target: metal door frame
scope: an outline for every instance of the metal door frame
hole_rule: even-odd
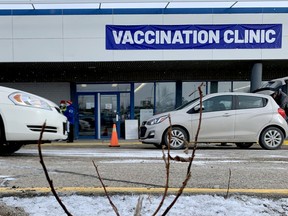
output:
[[[120,92],[98,92],[97,105],[97,111],[96,109],[97,117],[97,130],[96,134],[98,134],[97,139],[102,139],[109,138],[111,137],[102,137],[101,134],[100,130],[101,128],[101,112],[100,114],[101,107],[100,109],[101,103],[100,105],[101,100],[101,96],[103,95],[107,95],[116,96],[116,115],[118,115],[118,117],[116,117],[116,128],[118,137],[119,139],[120,129],[120,117],[119,119],[120,111]]]
[[[100,99],[101,95],[115,95],[117,99],[117,111],[116,111],[119,116],[120,112],[120,93],[122,92],[78,92],[76,95],[77,112],[75,125],[76,137],[79,138],[79,116],[78,97],[81,96],[85,96],[87,95],[94,96],[94,108],[95,128],[95,134],[92,136],[81,136],[81,138],[101,139],[100,126],[101,117],[100,110]],[[116,123],[116,129],[118,133],[118,137],[119,139],[120,129],[120,123],[119,118],[118,121]],[[104,138],[108,138],[110,137],[106,137]]]

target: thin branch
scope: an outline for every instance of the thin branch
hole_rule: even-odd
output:
[[[193,148],[192,154],[190,160],[187,170],[186,177],[183,183],[182,184],[181,188],[179,189],[177,194],[173,201],[171,203],[166,209],[162,215],[166,215],[174,205],[178,199],[182,194],[187,184],[187,183],[191,177],[191,171],[192,163],[195,157],[195,153],[197,148],[198,141],[198,137],[200,130],[202,119],[202,99],[203,97],[201,88],[203,84],[203,82],[200,86],[199,84],[198,90],[200,95],[200,113],[198,127],[197,132],[195,136],[195,144]]]
[[[42,139],[45,127],[46,127],[46,122],[45,122],[42,127],[39,140],[38,141],[38,149],[40,160],[40,162],[43,168],[45,175],[50,187],[53,194],[56,199],[62,208],[68,216],[72,216],[72,214],[68,211],[66,207],[61,200],[57,194],[57,193],[54,187],[53,182],[50,178],[45,164],[43,158],[41,148]]]
[[[229,169],[229,173],[228,184],[226,196],[223,198],[228,199],[230,187],[231,179],[231,169]]]
[[[171,203],[166,209],[162,215],[163,216],[165,216],[167,214],[177,201],[180,196],[182,195],[183,191],[187,185],[188,182],[191,177],[191,173],[189,173],[186,177],[183,183],[182,184],[181,188],[177,191],[179,192],[177,193],[175,198]]]
[[[202,120],[202,115],[203,109],[202,111],[202,106],[203,100],[202,102],[203,94],[201,87],[205,84],[201,83],[202,84],[198,86],[198,89],[200,97],[200,108],[199,119],[197,131],[195,137],[195,142],[192,153],[191,157],[192,159],[189,164],[187,171],[187,175],[189,173],[191,169],[192,163],[195,157],[195,153],[198,146],[198,138],[201,126]]]
[[[139,196],[137,204],[135,211],[134,216],[141,216],[141,212],[143,201],[143,197],[141,196]]]
[[[157,208],[153,214],[153,216],[155,216],[159,211],[163,205],[165,199],[167,195],[169,186],[170,172],[170,145],[172,137],[171,133],[172,130],[171,117],[169,113],[168,117],[169,121],[168,136],[168,147],[167,145],[168,151],[168,157],[166,158],[164,151],[164,146],[162,147],[163,159],[165,163],[166,173],[166,180],[164,192],[161,200]]]
[[[97,167],[94,161],[92,161],[94,166],[99,179],[104,190],[106,196],[109,201],[109,202],[112,207],[114,211],[117,216],[121,216],[120,215],[117,208],[114,204],[110,198],[110,197],[103,182]]]

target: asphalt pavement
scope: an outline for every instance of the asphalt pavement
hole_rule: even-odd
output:
[[[101,140],[85,139],[81,139],[79,140],[74,140],[74,142],[72,143],[67,143],[63,141],[59,142],[54,142],[50,144],[44,144],[47,145],[58,145],[71,146],[75,146],[96,145],[104,145],[110,146],[110,140],[108,139]],[[143,144],[138,140],[134,139],[130,140],[123,139],[119,139],[118,142],[119,147],[122,145],[137,145],[139,144],[145,146],[149,146],[153,147],[153,145],[149,144]],[[282,147],[288,146],[288,140],[287,138],[284,142]],[[213,145],[212,143],[211,145]]]
[[[105,181],[109,186],[109,193],[163,193],[163,183],[156,182],[166,174],[161,157],[161,151],[152,145],[143,144],[136,140],[119,140],[119,147],[110,147],[110,140],[76,140],[72,143],[58,142],[43,145],[43,151],[49,168],[55,179],[58,192],[83,194],[96,193],[103,193],[103,189],[100,184],[93,187],[95,180],[91,173],[95,173],[91,164],[91,158],[96,158],[102,169]],[[227,170],[232,169],[233,182],[230,192],[253,195],[288,196],[288,174],[281,172],[285,169],[288,158],[288,143],[287,140],[281,150],[276,151],[262,150],[260,146],[254,145],[251,149],[245,150],[237,149],[234,145],[222,146],[218,144],[200,145],[194,167],[193,178],[200,179],[187,185],[184,193],[195,194],[225,194],[227,190]],[[0,196],[15,194],[45,194],[50,192],[50,188],[46,184],[37,154],[37,145],[28,145],[11,157],[0,157],[1,167],[1,177]],[[181,164],[174,163],[171,172],[173,176],[179,176],[171,180],[170,193],[176,193],[182,180],[185,170]],[[83,181],[85,175],[92,179],[88,180]],[[14,181],[8,178],[20,178]],[[149,163],[144,157],[149,157]],[[179,154],[184,151],[175,151]],[[129,184],[124,183],[130,180]],[[116,181],[120,179],[123,182]],[[60,180],[56,179],[61,176]],[[213,179],[209,178],[213,175]]]

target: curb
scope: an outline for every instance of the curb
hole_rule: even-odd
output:
[[[42,186],[37,188],[0,188],[0,196],[16,196],[39,195],[48,195],[52,194],[51,189],[47,187],[43,188]],[[288,189],[240,189],[242,188],[237,189],[233,189],[229,188],[229,194],[238,194],[266,196],[277,196],[282,195],[288,196]],[[147,188],[113,187],[107,187],[106,189],[109,194],[164,194],[164,188]],[[63,187],[59,188],[55,188],[56,192],[60,194],[71,195],[69,194],[90,195],[105,195],[104,189],[101,187]],[[222,189],[200,188],[185,188],[183,192],[185,194],[193,195],[198,194],[227,194],[227,189]],[[176,194],[179,190],[179,188],[169,188],[168,191],[169,194]]]

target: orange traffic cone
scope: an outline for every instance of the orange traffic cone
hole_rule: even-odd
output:
[[[112,134],[109,147],[120,147],[119,143],[118,142],[118,137],[117,133],[116,126],[114,123],[113,126]]]

